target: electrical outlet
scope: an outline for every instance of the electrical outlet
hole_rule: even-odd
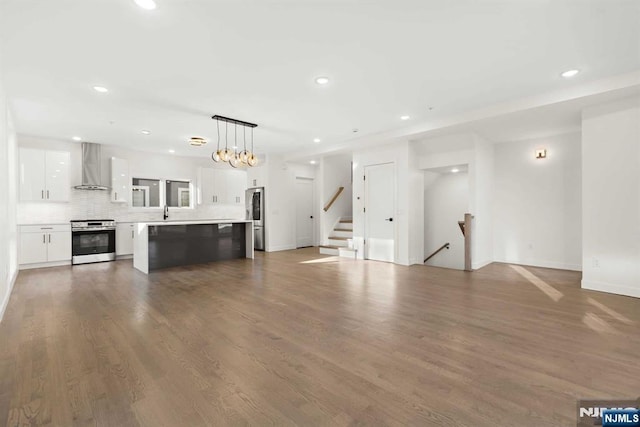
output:
[[[600,266],[599,259],[595,257],[593,257],[592,262],[592,266],[595,268],[599,268]]]

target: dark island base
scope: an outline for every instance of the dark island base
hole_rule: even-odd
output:
[[[149,271],[172,267],[206,263],[211,262],[242,258],[246,258],[246,241],[245,236],[246,228],[244,223],[227,224],[205,224],[148,226]]]

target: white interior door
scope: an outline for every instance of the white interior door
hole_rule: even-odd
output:
[[[296,244],[298,248],[312,246],[313,244],[313,231],[314,227],[313,208],[313,179],[296,178]]]
[[[365,255],[367,259],[391,262],[395,261],[395,194],[394,163],[365,166]]]

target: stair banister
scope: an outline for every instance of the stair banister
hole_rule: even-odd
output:
[[[342,186],[338,188],[338,189],[327,205],[324,207],[324,211],[327,212],[343,191],[345,189]]]

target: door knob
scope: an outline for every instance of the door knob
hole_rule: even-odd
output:
[[[387,221],[393,222],[393,218],[389,218],[387,219],[384,220]]]
[[[310,219],[313,219],[313,216],[310,216]]]

